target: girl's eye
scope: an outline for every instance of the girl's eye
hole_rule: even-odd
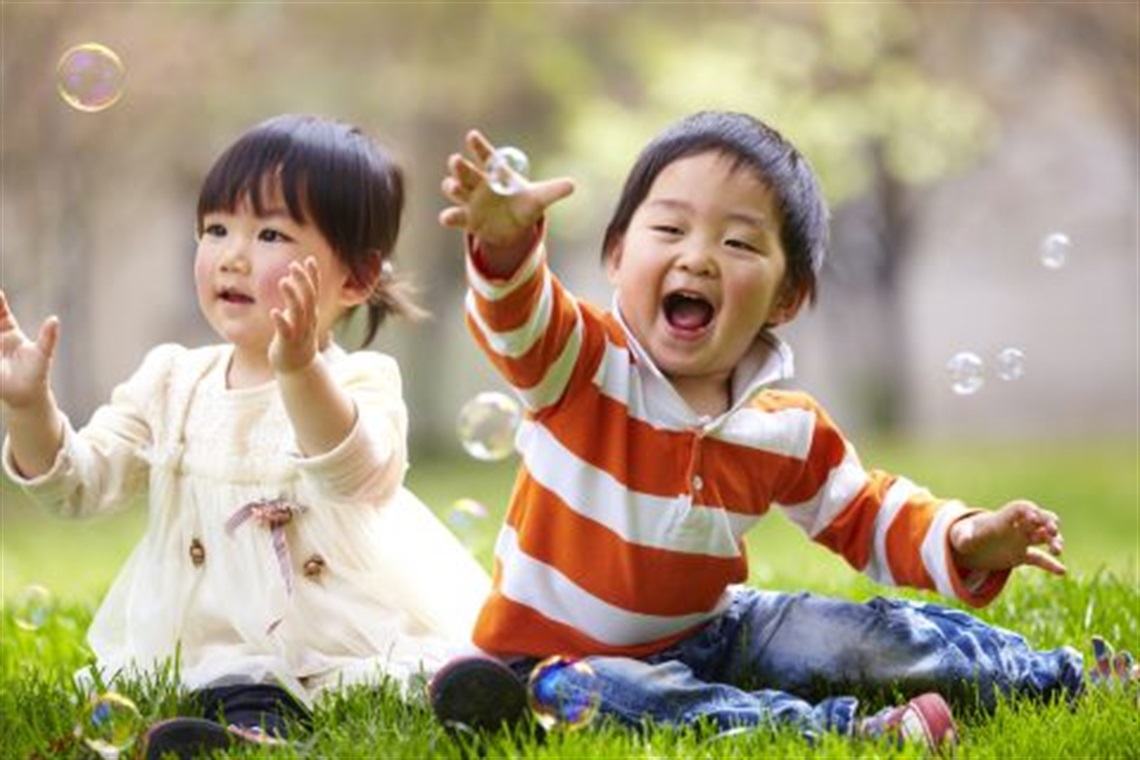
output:
[[[674,236],[682,234],[682,232],[680,228],[670,225],[653,225],[652,228],[655,232],[663,233],[662,234]]]
[[[260,241],[267,242],[290,242],[291,238],[279,231],[271,228],[267,228],[260,231],[258,236]]]
[[[203,229],[203,234],[212,237],[224,237],[227,233],[225,226],[219,223],[212,223],[210,224],[206,224]]]

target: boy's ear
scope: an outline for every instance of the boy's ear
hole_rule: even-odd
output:
[[[792,287],[790,283],[785,282],[770,313],[766,326],[773,327],[790,321],[795,317],[807,298],[808,290],[806,286]]]
[[[383,274],[383,256],[378,252],[374,252],[373,255],[368,256],[360,263],[356,269],[347,271],[342,286],[342,296],[348,306],[356,306],[369,300]]]

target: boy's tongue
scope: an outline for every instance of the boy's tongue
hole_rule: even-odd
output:
[[[670,298],[667,304],[666,314],[668,321],[673,327],[686,330],[695,330],[704,327],[711,321],[712,313],[711,306],[706,302],[700,300],[681,297]]]

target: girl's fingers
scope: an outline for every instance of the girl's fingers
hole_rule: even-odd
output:
[[[440,224],[445,227],[465,228],[468,221],[468,215],[465,208],[454,206],[446,208],[440,212],[438,219]]]
[[[38,334],[36,343],[43,355],[49,360],[53,357],[59,334],[59,318],[53,315],[47,318],[41,326]]]

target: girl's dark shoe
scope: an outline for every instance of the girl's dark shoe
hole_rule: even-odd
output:
[[[434,713],[443,726],[460,730],[493,731],[503,727],[509,728],[518,724],[524,718],[527,704],[526,691],[522,682],[511,669],[499,661],[489,657],[471,656],[453,660],[435,673],[428,686],[430,701]]]

